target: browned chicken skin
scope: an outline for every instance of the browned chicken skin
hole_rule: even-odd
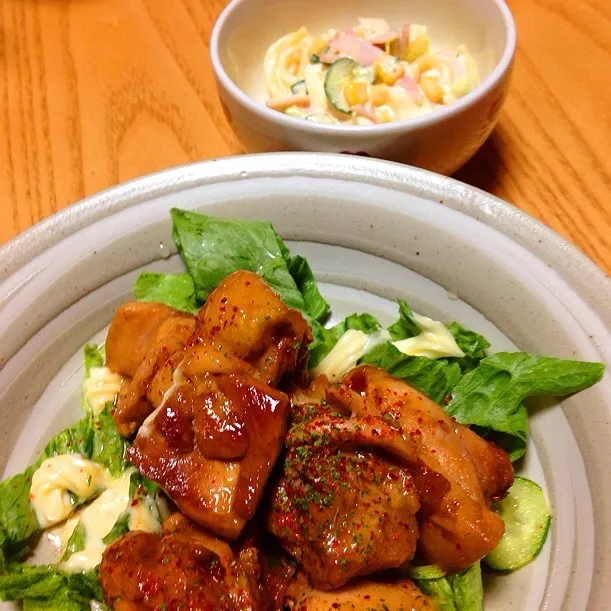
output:
[[[248,376],[230,375],[209,376],[206,384],[178,386],[151,420],[142,427],[128,453],[129,460],[147,477],[159,483],[182,511],[196,522],[229,539],[236,538],[255,511],[272,468],[280,452],[284,437],[289,403],[286,395]]]
[[[251,272],[238,271],[226,278],[209,297],[196,318],[160,304],[139,302],[123,304],[118,310],[110,326],[107,343],[107,360],[109,368],[128,377],[123,384],[114,415],[118,430],[124,436],[131,437],[154,409],[160,405],[166,392],[174,382],[174,373],[178,366],[187,380],[206,373],[238,373],[249,374],[274,387],[287,375],[300,379],[304,377],[311,334],[308,324],[300,313],[287,307],[259,276]]]
[[[110,326],[105,345],[106,362],[110,369],[132,379],[152,348],[164,346],[170,354],[182,348],[193,331],[195,324],[195,317],[162,304],[149,302],[127,302],[118,307]]]
[[[126,377],[122,385],[114,415],[118,430],[124,436],[132,436],[153,408],[147,398],[147,391],[153,379],[159,370],[173,354],[183,350],[195,327],[195,317],[158,303],[140,302],[131,302],[120,305],[110,326],[105,347],[107,364],[110,369]]]
[[[310,585],[303,574],[298,574],[287,590],[286,599],[293,611],[434,611],[436,607],[432,603],[409,579],[402,578],[392,581],[357,580],[348,585],[336,590],[328,592],[317,590]]]
[[[132,611],[165,609],[169,611],[187,610],[196,611],[257,611],[262,608],[257,598],[257,592],[252,590],[249,572],[253,568],[240,556],[236,557],[227,544],[198,529],[180,514],[174,514],[164,524],[163,534],[132,532],[122,536],[105,550],[100,567],[100,578],[107,604],[116,610]]]
[[[267,527],[280,541],[285,549],[295,557],[313,585],[322,590],[338,588],[353,578],[402,565],[413,557],[418,536],[416,516],[419,506],[415,485],[409,472],[374,453],[357,449],[359,443],[355,435],[361,435],[366,427],[364,423],[348,421],[327,407],[302,406],[302,421],[293,426],[286,440],[287,451],[283,474],[273,491],[271,504],[267,516]]]

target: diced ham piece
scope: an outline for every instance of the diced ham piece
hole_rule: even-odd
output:
[[[350,33],[341,33],[330,41],[330,46],[340,52],[350,57],[362,65],[366,66],[370,66],[378,59],[386,55],[382,50]]]
[[[370,110],[365,104],[354,105],[353,110],[358,116],[366,118],[374,123],[378,123],[380,122],[378,118],[375,113]]]
[[[416,104],[421,105],[424,101],[424,95],[420,89],[418,84],[415,79],[414,79],[406,73],[397,81],[394,85],[405,89]]]
[[[399,57],[404,57],[404,53],[407,48],[409,44],[409,35],[410,25],[405,25],[401,27],[399,34],[399,40],[398,47]]]

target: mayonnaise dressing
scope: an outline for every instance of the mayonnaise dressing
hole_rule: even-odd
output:
[[[127,509],[129,513],[128,527],[130,531],[161,532],[161,521],[154,499],[148,497],[144,499],[138,498],[136,503],[131,502],[130,493],[130,479],[135,470],[129,469],[119,477],[113,480],[105,491],[88,506],[80,512],[80,518],[71,530],[64,529],[58,533],[62,538],[61,550],[65,550],[68,541],[78,523],[83,530],[85,536],[84,549],[74,553],[65,561],[60,564],[60,568],[69,572],[82,572],[92,569],[100,563],[103,553],[107,546],[103,541],[104,537],[109,533],[123,512]]]
[[[422,333],[414,337],[393,342],[387,330],[381,330],[369,335],[359,330],[349,329],[340,338],[332,349],[312,372],[314,376],[326,375],[330,382],[336,382],[351,369],[355,367],[360,358],[376,346],[389,341],[401,352],[410,356],[421,356],[432,359],[447,357],[465,357],[464,352],[460,349],[451,333],[441,322],[433,320],[425,316],[414,315],[414,319],[420,328]]]
[[[407,355],[425,357],[430,359],[434,359],[446,357],[464,357],[465,353],[460,349],[450,331],[440,322],[429,318],[425,316],[414,315],[414,320],[421,329],[421,333],[417,336],[393,342],[393,344],[398,350]]]
[[[343,375],[356,366],[358,360],[374,347],[391,339],[390,334],[385,330],[381,330],[369,335],[360,330],[348,329],[340,338],[333,348],[325,357],[313,371],[313,376],[326,375],[330,382],[336,382],[340,380]]]
[[[90,404],[94,415],[99,415],[103,410],[107,402],[114,404],[121,388],[122,378],[121,376],[113,372],[107,367],[92,367],[89,376],[84,383],[84,392],[86,401]]]
[[[65,520],[74,510],[77,504],[92,497],[106,487],[109,476],[107,471],[99,464],[84,458],[78,453],[54,456],[44,460],[40,466],[33,474],[30,492],[30,503],[36,515],[39,525],[43,529]]]

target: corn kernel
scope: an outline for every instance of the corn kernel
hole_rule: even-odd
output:
[[[442,88],[439,84],[437,80],[431,77],[427,76],[423,76],[420,81],[420,86],[426,97],[433,103],[442,104],[444,99],[444,92]]]
[[[427,54],[420,57],[414,61],[412,66],[417,80],[425,73],[431,70],[436,70],[441,74],[446,75],[449,80],[450,78],[450,71],[448,63],[436,57]]]
[[[365,104],[368,100],[368,86],[366,82],[362,81],[350,81],[345,85],[343,90],[346,101],[350,107],[359,104]]]
[[[388,102],[389,97],[387,89],[385,85],[373,85],[371,88],[371,97],[372,103],[376,106],[380,106]]]
[[[384,57],[382,60],[376,61],[375,65],[376,75],[384,84],[392,86],[400,78],[405,74],[405,70],[402,64],[393,59],[390,61]]]
[[[378,115],[382,122],[387,123],[391,122],[396,119],[394,111],[388,106],[383,106],[378,109]]]

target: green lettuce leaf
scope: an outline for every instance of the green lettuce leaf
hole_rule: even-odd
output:
[[[93,426],[94,430],[93,439],[93,446],[89,458],[94,461],[105,465],[110,472],[115,477],[119,475],[127,468],[126,453],[128,442],[118,433],[111,411],[111,404],[108,403],[100,414],[94,419]]]
[[[464,373],[476,367],[479,361],[485,357],[485,350],[490,347],[489,342],[481,335],[471,330],[466,329],[456,322],[445,325],[453,336],[459,348],[464,352],[466,356],[461,358],[456,358],[452,357],[452,362],[457,362]],[[388,329],[393,341],[396,341],[416,336],[421,333],[421,329],[415,319],[412,311],[406,301],[399,299],[399,319],[392,325]]]
[[[481,335],[471,330],[467,330],[457,322],[455,322],[445,325],[452,334],[459,348],[464,352],[466,356],[476,359],[481,359],[485,357],[485,350],[490,347],[490,343]]]
[[[420,327],[414,319],[414,315],[411,309],[405,300],[398,299],[399,309],[399,319],[387,329],[390,334],[393,341],[396,341],[417,336],[421,333]]]
[[[305,310],[310,317],[316,321],[320,321],[325,319],[329,312],[329,304],[322,296],[319,290],[308,261],[300,255],[287,258],[288,271],[293,278],[303,298]]]
[[[344,333],[349,329],[361,330],[367,334],[371,334],[379,330],[381,326],[377,319],[372,315],[367,313],[363,314],[358,314],[354,313],[345,318],[343,321],[328,329],[321,326],[313,327],[314,342],[310,347],[310,353],[309,368],[315,368],[332,349]]]
[[[164,274],[144,272],[139,275],[133,287],[133,292],[136,299],[140,301],[162,303],[176,309],[195,314],[199,311],[199,303],[197,299],[193,280],[189,274]]]
[[[455,359],[430,359],[423,357],[406,356],[390,343],[384,343],[375,347],[364,356],[359,362],[380,367],[386,370],[395,377],[402,379],[425,394],[438,404],[442,404],[445,398],[450,394],[461,378],[461,368]]]
[[[95,344],[86,344],[83,350],[84,354],[84,371],[85,369],[84,378],[85,380],[89,378],[92,368],[98,368],[103,366],[105,358],[104,354],[104,350],[102,346],[98,346]]]
[[[431,597],[439,611],[483,611],[483,589],[480,563],[478,562],[469,568],[444,578],[424,580],[417,580],[417,584],[423,592]]]
[[[79,522],[74,529],[67,543],[65,552],[62,557],[62,561],[66,561],[75,553],[82,551],[85,547],[86,532],[83,525],[79,520]]]
[[[103,544],[109,545],[116,540],[125,534],[129,532],[129,528],[130,514],[126,509],[119,517],[109,532],[102,540]]]
[[[0,577],[0,600],[9,601],[23,600],[23,608],[31,611],[36,610],[73,611],[90,611],[92,600],[104,601],[97,569],[83,574],[66,574],[53,565],[34,566],[20,563],[14,563],[6,566]]]
[[[456,359],[460,366],[463,373],[466,373],[476,367],[481,360],[486,356],[485,351],[490,347],[490,343],[481,335],[471,330],[467,330],[457,322],[445,325],[452,334],[459,348],[464,352],[466,356],[461,358]]]
[[[198,301],[203,302],[225,277],[238,270],[249,270],[260,275],[288,306],[306,312],[305,300],[288,268],[288,251],[269,222],[263,221],[219,218],[172,208],[173,232],[174,241],[193,280]]]
[[[416,583],[423,593],[430,597],[434,604],[434,608],[438,611],[458,611],[454,603],[454,599],[451,585],[447,578],[438,578],[440,579],[422,580],[417,580]]]
[[[563,396],[584,390],[600,380],[605,368],[599,363],[565,360],[517,352],[511,353],[501,352],[481,360],[478,367],[467,373],[454,388],[452,392],[453,397],[447,408],[448,413],[461,423],[479,427],[484,431],[493,431],[509,438],[507,446],[511,459],[515,460],[524,454],[528,437],[528,414],[523,402],[527,397],[540,395]]]
[[[86,344],[83,349],[84,355],[84,383],[90,377],[92,368],[104,367],[105,358],[104,347],[93,344]],[[82,402],[82,408],[85,413],[91,413],[92,409],[83,391]]]

